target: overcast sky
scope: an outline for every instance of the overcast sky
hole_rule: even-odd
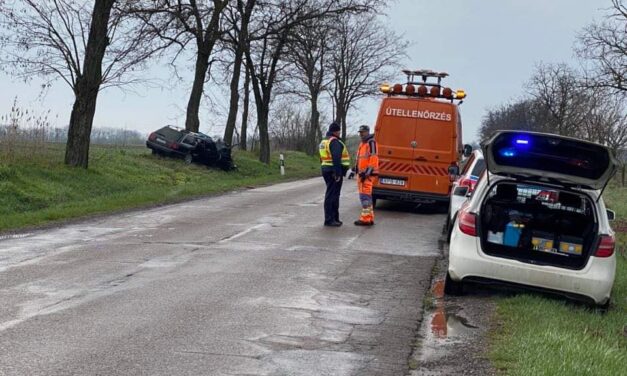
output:
[[[448,87],[465,89],[468,95],[461,107],[465,142],[474,141],[482,118],[487,109],[523,95],[523,85],[529,78],[537,62],[566,62],[576,65],[572,50],[576,35],[587,24],[602,18],[604,11],[610,4],[610,0],[397,0],[390,7],[386,20],[391,28],[411,42],[406,67],[412,69],[425,68],[448,72],[451,76],[444,82]],[[162,65],[153,67],[146,74],[169,82],[162,88],[141,88],[136,92],[125,93],[113,88],[100,92],[94,127],[107,126],[134,129],[147,133],[166,124],[184,125],[184,117],[191,77],[188,70],[192,63],[179,70],[184,80],[178,83],[168,79],[171,71]],[[73,101],[72,94],[68,86],[59,80],[42,98],[39,88],[42,82],[34,80],[27,84],[13,81],[8,76],[0,74],[0,115],[7,114],[16,95],[21,107],[40,111],[51,110],[53,127],[67,125]],[[201,130],[213,135],[222,135],[228,83],[219,87],[211,86],[211,96],[216,99],[213,106],[206,104],[201,111]],[[354,129],[361,123],[374,124],[379,102],[375,99],[361,102],[349,115],[348,125]],[[404,76],[400,73],[389,82],[403,81]],[[329,119],[332,115],[329,109],[323,117]]]

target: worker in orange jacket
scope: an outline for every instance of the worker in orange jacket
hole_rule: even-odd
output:
[[[367,125],[363,125],[359,127],[359,133],[361,140],[356,158],[356,164],[352,172],[358,176],[357,180],[360,200],[362,208],[360,218],[354,224],[360,226],[370,226],[374,225],[374,216],[372,190],[374,180],[378,174],[379,166],[379,161],[377,153],[377,144]]]

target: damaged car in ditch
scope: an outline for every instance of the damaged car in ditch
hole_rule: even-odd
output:
[[[231,170],[235,168],[232,158],[231,151],[231,147],[227,145],[220,139],[214,139],[207,135],[199,132],[192,132],[173,126],[168,125],[150,134],[146,142],[146,146],[151,149],[153,154],[181,158],[188,164],[197,163],[209,166],[215,166],[227,171]]]
[[[469,198],[459,211],[451,233],[445,292],[452,295],[460,295],[474,283],[503,284],[525,289],[538,289],[598,306],[608,306],[616,269],[615,238],[609,222],[614,219],[614,212],[606,209],[601,194],[616,171],[617,162],[608,148],[602,145],[572,138],[549,134],[513,131],[497,131],[482,147],[487,169]]]

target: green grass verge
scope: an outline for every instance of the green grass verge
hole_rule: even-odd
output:
[[[612,304],[606,314],[587,308],[573,305],[563,301],[547,299],[536,295],[523,295],[500,299],[497,303],[497,315],[495,328],[492,332],[491,345],[489,356],[496,368],[509,375],[626,375],[627,368],[627,233],[617,233],[617,272],[612,294]],[[612,185],[606,191],[605,200],[608,207],[616,211],[618,220],[627,220],[627,189]]]
[[[233,157],[239,169],[229,172],[197,165],[185,165],[182,160],[156,157],[145,147],[118,147],[92,146],[90,153],[90,169],[71,168],[63,165],[64,145],[40,144],[36,150],[30,145],[24,145],[9,152],[0,153],[0,231],[45,224],[55,221],[99,213],[106,213],[124,209],[173,202],[186,198],[228,191],[236,188],[260,185],[319,175],[319,159],[297,152],[286,152],[286,176],[280,176],[278,155],[273,155],[271,165],[261,164],[253,153],[236,151]]]

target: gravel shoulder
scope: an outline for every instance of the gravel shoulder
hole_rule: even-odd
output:
[[[444,296],[444,283],[448,260],[448,244],[440,239],[441,257],[437,260],[432,273],[433,276],[429,294],[425,297],[423,319],[420,326],[416,347],[409,360],[410,376],[451,375],[497,375],[487,356],[489,343],[489,332],[492,325],[496,306],[493,296],[487,291],[477,288],[473,293],[462,296]]]

